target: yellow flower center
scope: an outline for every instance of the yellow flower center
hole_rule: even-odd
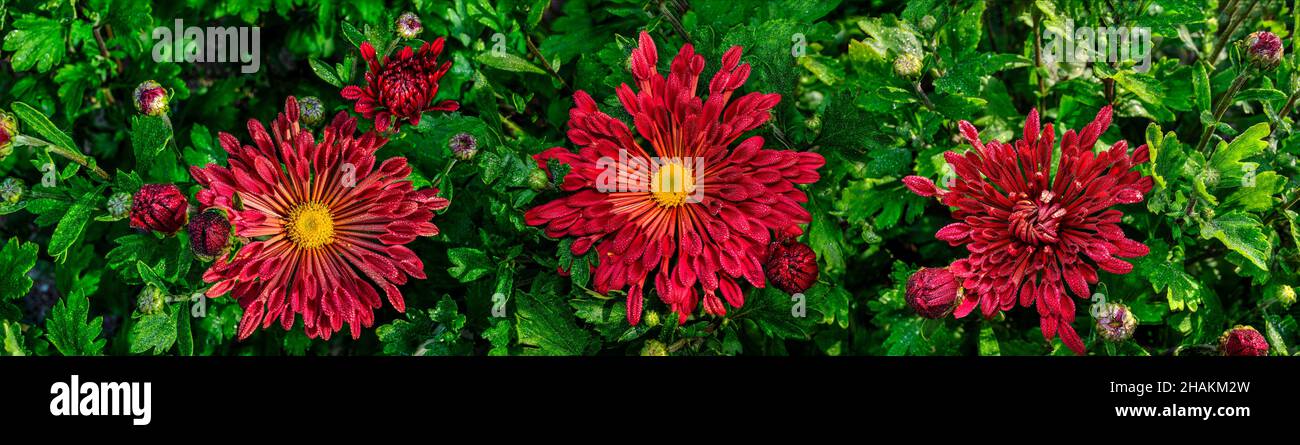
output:
[[[653,198],[658,204],[664,207],[674,207],[685,203],[690,195],[695,191],[696,187],[694,173],[679,162],[669,162],[659,167],[657,171],[653,172],[650,186]]]
[[[328,207],[321,203],[309,202],[298,206],[291,210],[285,225],[286,231],[290,239],[300,248],[312,249],[331,244],[334,240],[334,221]]]

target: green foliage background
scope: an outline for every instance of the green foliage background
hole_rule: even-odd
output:
[[[0,353],[7,355],[177,354],[182,355],[553,354],[795,355],[1070,354],[1059,342],[1042,340],[1035,310],[1017,309],[991,319],[924,320],[903,303],[903,282],[918,266],[939,267],[965,255],[932,236],[952,219],[947,208],[908,193],[899,180],[910,173],[938,179],[949,173],[942,152],[967,150],[957,137],[956,122],[969,119],[987,139],[1013,140],[1033,107],[1059,130],[1083,127],[1104,104],[1115,104],[1116,118],[1101,140],[1150,144],[1153,161],[1141,168],[1158,183],[1143,203],[1125,206],[1124,231],[1153,249],[1127,276],[1103,274],[1097,292],[1130,306],[1142,322],[1133,340],[1113,345],[1099,339],[1082,302],[1076,327],[1094,354],[1131,355],[1197,353],[1233,324],[1251,324],[1266,334],[1274,355],[1290,355],[1297,339],[1296,311],[1285,291],[1298,284],[1300,230],[1295,206],[1300,135],[1293,129],[1298,90],[1294,1],[1228,0],[1057,1],[573,0],[420,0],[395,4],[374,0],[183,2],[0,0],[0,106],[19,119],[23,133],[84,154],[85,167],[42,147],[20,147],[0,163],[0,175],[22,180],[30,189],[18,203],[0,203]],[[379,155],[410,158],[419,188],[448,171],[441,185],[453,204],[434,220],[444,233],[412,243],[430,278],[406,284],[407,314],[384,308],[360,339],[310,340],[299,330],[262,330],[243,342],[233,340],[241,309],[229,298],[207,300],[200,318],[188,298],[202,289],[203,262],[192,257],[185,238],[137,233],[106,213],[107,197],[153,182],[173,182],[194,193],[186,167],[225,160],[214,136],[222,130],[247,141],[246,119],[271,120],[289,95],[321,97],[329,115],[349,107],[337,91],[362,80],[357,44],[366,39],[383,48],[396,38],[391,23],[406,10],[423,18],[422,40],[446,35],[451,68],[441,94],[463,104],[456,114],[427,114],[421,124],[396,136]],[[664,61],[687,41],[706,57],[710,76],[726,48],[741,44],[754,71],[744,89],[782,94],[771,124],[754,131],[779,148],[817,151],[827,158],[820,182],[808,188],[813,221],[802,239],[818,253],[821,281],[806,293],[806,313],[799,318],[789,295],[771,288],[747,290],[745,306],[720,319],[701,314],[676,327],[658,298],[649,295],[643,324],[627,327],[620,293],[597,295],[583,266],[568,278],[555,271],[594,259],[568,256],[567,242],[548,239],[523,223],[523,210],[559,195],[530,187],[531,155],[553,146],[571,146],[564,136],[573,90],[586,90],[613,116],[622,116],[613,88],[630,80],[627,58],[641,29],[654,34]],[[1069,20],[1076,26],[1151,27],[1157,43],[1150,71],[1139,72],[1131,61],[1050,67],[1035,62],[1035,41],[1043,30],[1064,30]],[[238,64],[154,62],[150,32],[179,18],[188,26],[260,26],[262,70],[242,75]],[[1256,29],[1273,31],[1285,40],[1288,54],[1278,69],[1250,77],[1215,118],[1215,107],[1247,67],[1237,42]],[[168,119],[141,116],[131,105],[132,90],[150,78],[172,91]],[[446,141],[461,131],[475,135],[482,152],[471,162],[453,163]],[[150,284],[170,297],[163,310],[146,315],[136,310],[136,296]],[[919,56],[925,66],[916,81],[894,74],[893,62],[905,52]],[[504,317],[492,316],[496,293],[504,295]],[[1207,126],[1213,155],[1196,147]],[[54,187],[39,186],[50,175],[58,176]]]

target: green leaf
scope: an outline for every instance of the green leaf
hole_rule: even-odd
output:
[[[490,52],[478,54],[475,58],[476,61],[486,66],[500,70],[514,72],[538,74],[545,75],[546,71],[534,65],[527,60],[510,53],[502,53],[496,54]]]
[[[333,69],[323,62],[314,57],[309,59],[309,63],[314,73],[323,80],[333,86],[339,88],[343,88],[344,84],[338,77]]]
[[[35,266],[38,249],[38,245],[34,243],[23,243],[17,237],[9,239],[0,252],[0,301],[17,299],[26,295],[34,282],[27,274]]]
[[[133,355],[152,350],[153,355],[162,354],[171,348],[177,341],[177,319],[165,311],[143,316],[135,321],[130,331],[130,351]]]
[[[11,108],[22,123],[24,127],[33,131],[44,138],[49,142],[60,147],[72,150],[77,150],[77,146],[70,136],[69,136],[52,123],[45,114],[32,107],[22,102],[14,102]]]
[[[1238,207],[1246,211],[1259,212],[1265,211],[1273,208],[1275,204],[1273,196],[1281,192],[1287,179],[1272,171],[1266,171],[1247,181],[1248,176],[1242,178],[1244,187],[1237,190],[1227,197],[1219,207],[1222,209]]]
[[[48,254],[60,263],[66,260],[67,252],[81,236],[92,212],[101,198],[100,194],[105,186],[100,186],[92,191],[85,193],[61,217],[51,237],[47,250]]]
[[[492,263],[484,253],[478,249],[472,248],[459,247],[450,249],[447,252],[449,259],[454,266],[448,269],[448,273],[462,283],[470,282],[480,278],[492,270]]]
[[[1231,250],[1240,254],[1261,270],[1268,271],[1267,263],[1272,254],[1272,246],[1265,234],[1262,222],[1254,215],[1240,211],[1233,211],[1219,216],[1212,221],[1203,224],[1202,230],[1203,236],[1216,238]]]
[[[33,15],[26,15],[13,22],[13,30],[4,39],[3,50],[13,52],[11,62],[14,71],[25,71],[35,67],[38,72],[45,73],[62,61],[67,50],[64,36],[66,29],[57,20]]]
[[[89,299],[81,289],[76,289],[54,305],[49,314],[45,326],[47,338],[54,347],[64,356],[100,355],[106,341],[97,338],[102,330],[103,317],[96,317],[88,321],[89,307]]]
[[[189,300],[184,300],[176,307],[175,320],[177,328],[177,343],[178,355],[183,356],[192,356],[194,352],[193,336],[191,324],[191,313]]]
[[[1236,94],[1233,100],[1240,101],[1282,102],[1288,99],[1287,93],[1271,88],[1254,88],[1243,90]]]
[[[583,355],[599,346],[599,342],[592,339],[590,333],[578,327],[571,312],[561,299],[553,294],[536,295],[525,292],[517,292],[515,319],[517,336],[520,345],[524,346],[523,353],[527,355]]]
[[[1270,133],[1270,128],[1268,122],[1261,122],[1247,129],[1229,143],[1221,142],[1209,161],[1209,166],[1212,172],[1212,177],[1217,179],[1218,188],[1233,187],[1240,186],[1242,177],[1255,170],[1259,166],[1255,163],[1242,162],[1243,159],[1258,155],[1267,147],[1268,143],[1265,139]]]
[[[998,340],[993,330],[992,323],[981,323],[979,339],[979,352],[980,356],[1000,356],[1001,354]]]
[[[1200,113],[1209,113],[1211,107],[1212,101],[1209,77],[1204,64],[1199,63],[1194,65],[1192,78],[1196,108]]]
[[[132,118],[131,141],[136,161],[136,171],[147,172],[156,158],[166,147],[172,136],[172,128],[163,117],[140,115]]]

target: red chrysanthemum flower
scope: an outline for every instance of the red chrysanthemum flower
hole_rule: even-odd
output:
[[[385,133],[391,125],[396,132],[405,122],[417,126],[424,111],[456,111],[460,105],[452,99],[434,102],[439,90],[439,82],[452,65],[450,61],[439,63],[438,58],[444,48],[444,39],[440,37],[433,41],[424,43],[417,52],[408,46],[401,48],[394,58],[386,57],[378,61],[374,47],[368,42],[363,42],[359,50],[368,67],[365,77],[365,89],[351,84],[340,91],[343,98],[356,101],[354,110],[373,122],[377,131]]]
[[[392,307],[404,312],[404,300],[397,286],[405,283],[408,276],[425,279],[422,261],[405,245],[419,236],[435,236],[439,229],[430,221],[434,211],[447,207],[448,201],[437,196],[437,189],[412,190],[406,158],[389,158],[376,168],[374,152],[388,141],[372,131],[355,137],[356,120],[341,111],[325,129],[320,141],[301,127],[297,101],[291,96],[268,133],[258,120],[247,121],[254,146],[241,145],[234,135],[219,133],[221,145],[229,154],[229,168],[213,165],[191,168],[191,174],[204,189],[196,195],[203,208],[223,209],[235,227],[236,236],[253,239],[231,258],[219,257],[202,278],[213,285],[206,293],[211,298],[231,292],[244,310],[237,337],[246,339],[260,324],[264,329],[278,319],[284,330],[292,327],[296,314],[301,314],[308,336],[327,338],[347,323],[354,338],[374,323],[374,310],[382,305],[374,285],[382,287]]]
[[[707,313],[724,315],[723,299],[733,307],[743,306],[743,295],[737,280],[743,278],[757,288],[765,285],[762,261],[773,231],[799,234],[798,224],[810,222],[810,214],[800,206],[808,197],[794,185],[817,182],[824,159],[819,154],[764,149],[762,137],[753,136],[731,147],[741,135],[764,124],[780,98],[777,94],[750,93],[731,102],[733,93],[746,81],[751,67],[740,63],[742,48],[733,46],[722,58],[721,70],[709,82],[707,100],[697,96],[697,86],[706,61],[688,44],[674,57],[667,78],[658,73],[656,46],[647,33],[641,33],[639,45],[631,54],[631,69],[638,92],[624,83],[616,92],[644,142],[640,142],[625,123],[599,111],[591,97],[581,90],[574,95],[576,105],[570,112],[568,138],[581,149],[576,153],[559,146],[534,156],[544,170],[553,159],[571,167],[560,187],[570,195],[529,210],[525,215],[528,225],[543,226],[550,237],[576,237],[570,251],[580,256],[594,247],[600,261],[593,274],[597,292],[628,288],[627,319],[633,326],[639,322],[646,276],[657,271],[653,285],[661,299],[674,310],[683,324],[702,299]]]
[[[1129,154],[1127,142],[1121,141],[1096,154],[1093,147],[1111,123],[1111,107],[1101,109],[1094,121],[1078,132],[1067,130],[1061,139],[1059,160],[1053,162],[1054,134],[1050,123],[1040,130],[1038,111],[1031,112],[1024,126],[1023,139],[1007,145],[996,141],[981,144],[976,128],[966,121],[959,122],[961,133],[973,148],[963,155],[948,151],[944,156],[957,175],[947,190],[940,190],[928,179],[912,175],[903,180],[907,188],[922,196],[938,196],[941,203],[954,208],[953,217],[960,220],[941,229],[935,236],[953,246],[965,245],[971,255],[950,265],[950,271],[960,279],[965,294],[954,315],[962,318],[979,305],[985,318],[1016,305],[1037,307],[1042,333],[1049,340],[1057,336],[1074,352],[1084,354],[1084,344],[1071,324],[1075,318],[1075,304],[1065,289],[1084,299],[1090,298],[1089,284],[1098,282],[1097,268],[1115,274],[1127,274],[1134,266],[1118,258],[1135,258],[1148,254],[1147,246],[1127,238],[1119,226],[1122,213],[1111,206],[1141,202],[1153,186],[1153,181],[1132,168],[1147,161],[1150,153],[1144,144]]]

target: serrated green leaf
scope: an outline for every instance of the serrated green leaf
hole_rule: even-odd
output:
[[[1202,230],[1203,236],[1212,237],[1219,240],[1231,250],[1240,254],[1261,270],[1268,271],[1267,263],[1272,253],[1272,246],[1264,232],[1263,224],[1256,216],[1240,211],[1234,211],[1216,217],[1213,221],[1206,223]]]
[[[66,54],[65,37],[66,29],[57,20],[33,15],[26,15],[12,22],[13,30],[4,39],[3,50],[12,52],[11,63],[14,71],[25,71],[34,68],[39,72],[44,73],[60,63]]]
[[[448,273],[462,283],[470,282],[480,278],[492,270],[492,263],[482,251],[472,248],[459,247],[450,249],[446,252],[453,266],[448,269]]]
[[[145,315],[136,320],[131,329],[130,336],[130,353],[137,354],[151,351],[155,355],[164,353],[172,347],[177,341],[177,319],[165,311],[156,313]]]
[[[55,304],[46,320],[45,328],[47,338],[55,349],[65,356],[100,355],[106,340],[98,338],[102,329],[103,321],[102,316],[88,320],[89,310],[89,299],[82,290],[76,289]]]
[[[568,307],[559,297],[552,294],[535,295],[531,293],[518,292],[516,300],[516,332],[519,344],[525,347],[523,353],[527,355],[584,355],[599,345],[591,337],[590,333],[578,327]]]
[[[17,299],[26,295],[34,282],[27,274],[35,266],[38,250],[38,245],[34,243],[23,243],[17,238],[10,238],[0,252],[0,301]]]

